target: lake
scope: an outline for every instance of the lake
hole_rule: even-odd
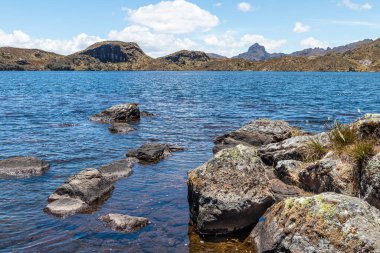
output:
[[[0,72],[0,159],[22,155],[36,156],[47,161],[52,167],[43,176],[25,179],[7,180],[0,179],[0,252],[80,252],[84,251],[171,252],[195,252],[203,250],[217,251],[218,243],[205,241],[193,234],[189,222],[186,179],[188,171],[202,164],[212,157],[213,138],[257,118],[283,119],[308,131],[322,131],[336,119],[342,122],[350,122],[368,112],[380,112],[380,73],[284,73],[262,72]],[[132,176],[117,182],[111,197],[92,214],[79,214],[63,219],[57,218],[44,212],[48,196],[71,175],[85,168],[96,168],[124,157],[128,150],[151,141],[177,144],[187,148],[184,152],[175,153],[166,160],[154,165],[136,165]],[[156,117],[142,119],[140,123],[134,125],[135,131],[125,135],[110,134],[106,125],[89,122],[88,117],[114,104],[137,101],[141,109],[154,113]],[[110,212],[147,217],[153,222],[135,234],[123,234],[112,231],[96,219],[100,216]],[[235,247],[232,242],[227,242],[227,247]]]

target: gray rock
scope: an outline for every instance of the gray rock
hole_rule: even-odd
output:
[[[379,144],[380,140],[380,114],[366,114],[365,116],[354,123],[358,128],[358,132],[360,137],[364,139],[369,139],[367,138],[376,139]]]
[[[125,178],[130,176],[131,175],[133,171],[132,170],[133,164],[137,162],[139,160],[132,158],[127,158],[122,160],[113,162],[109,164],[102,166],[99,170],[103,176],[112,180],[117,180],[121,178]]]
[[[108,129],[111,133],[118,134],[124,134],[128,133],[135,130],[134,129],[132,126],[127,123],[113,123]]]
[[[269,165],[273,165],[276,166],[279,161],[284,160],[292,160],[303,161],[304,159],[306,150],[308,145],[312,140],[316,140],[320,142],[323,146],[327,147],[330,143],[329,137],[327,133],[321,133],[316,135],[310,136],[298,136],[287,139],[281,142],[266,145],[259,148],[259,152],[260,156],[265,163]]]
[[[274,197],[276,202],[279,202],[288,198],[293,197],[297,197],[310,195],[298,187],[297,186],[285,184],[285,183],[278,179],[272,179],[269,181],[270,189]]]
[[[281,160],[283,161],[278,161],[278,162],[275,168],[274,172],[277,177],[278,178],[285,183],[291,185],[299,185],[298,174],[304,164],[303,162],[294,160]]]
[[[292,128],[287,122],[280,120],[258,119],[260,120],[255,120],[237,130],[224,135],[218,137],[214,140],[215,146],[213,150],[215,153],[225,148],[233,147],[239,144],[254,146],[259,146],[281,141],[292,137],[292,131],[296,128]]]
[[[111,227],[113,230],[118,231],[125,233],[132,233],[137,231],[143,228],[149,224],[149,220],[147,218],[139,217],[134,217],[126,215],[120,214],[108,214],[100,217],[99,220],[105,222],[107,226]]]
[[[15,177],[26,177],[37,176],[42,175],[45,171],[49,169],[49,165],[44,161],[38,158],[32,157],[13,157],[0,161],[0,178]]]
[[[159,143],[148,143],[143,145],[137,149],[133,149],[128,152],[127,155],[129,157],[133,157],[137,158],[140,162],[147,163],[155,163],[168,157],[171,153],[184,150],[184,148],[174,145],[165,144]]]
[[[93,121],[101,123],[127,123],[140,120],[140,112],[138,104],[134,103],[124,103],[126,104],[121,104],[113,106],[89,118],[92,122]]]
[[[190,209],[190,216],[193,223],[199,233],[204,234],[225,234],[237,231],[248,227],[256,223],[269,206],[270,207],[274,202],[274,197],[271,191],[268,179],[265,172],[265,167],[261,160],[257,155],[256,148],[239,145],[233,148],[224,149],[216,154],[212,159],[188,174],[188,197]]]
[[[255,244],[259,253],[264,252],[303,252],[307,253],[324,252],[332,253],[371,252],[380,252],[380,211],[359,198],[333,193],[324,193],[322,194],[309,197],[290,198],[271,207],[264,215],[261,222],[258,223],[249,236],[249,240]]]
[[[82,211],[85,205],[75,200],[80,200],[89,206],[102,199],[114,189],[113,183],[114,181],[105,176],[96,169],[86,169],[71,177],[62,185],[56,189],[54,193],[49,196],[48,200],[50,203],[45,211],[47,211],[55,215],[64,216],[73,214]],[[68,198],[74,199],[69,201]]]
[[[364,199],[366,201],[377,208],[380,209],[380,153],[379,153],[371,159],[362,171],[361,186],[361,192]]]
[[[141,111],[141,117],[155,117],[155,114],[145,111]]]

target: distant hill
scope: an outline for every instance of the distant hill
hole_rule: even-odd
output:
[[[228,57],[213,53],[206,53],[207,55],[208,56],[212,59],[224,59],[228,58]]]
[[[68,56],[64,56],[35,49],[23,49],[7,47],[0,48],[0,70],[241,70],[264,71],[380,71],[380,39],[374,41],[366,40],[331,49],[321,50],[317,49],[297,52],[289,55],[281,54],[271,54],[258,44],[251,46],[247,53],[241,54],[244,59],[236,58],[213,57],[201,51],[194,51],[182,50],[166,56],[155,59],[146,55],[136,43],[116,41],[107,41],[96,43],[81,51]]]

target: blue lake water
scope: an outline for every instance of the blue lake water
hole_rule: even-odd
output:
[[[12,180],[0,180],[0,251],[31,252],[109,252],[179,252],[196,251],[188,235],[189,225],[186,179],[188,171],[202,164],[212,156],[213,138],[227,131],[233,130],[255,118],[284,119],[309,131],[323,131],[327,120],[337,119],[342,122],[350,122],[367,112],[380,112],[380,73],[282,73],[260,72],[0,72],[0,159],[20,155],[37,156],[47,161],[51,166],[50,170],[41,177]],[[186,151],[177,153],[156,165],[136,166],[131,177],[118,181],[111,197],[93,214],[79,214],[63,219],[56,218],[43,212],[48,196],[69,176],[87,168],[95,168],[124,157],[128,149],[140,146],[149,140],[177,144],[185,147]],[[139,102],[141,109],[159,115],[154,118],[144,118],[133,127],[137,130],[127,135],[115,135],[108,132],[108,126],[87,121],[89,116],[113,105],[126,102]],[[115,232],[104,226],[97,218],[109,212],[148,217],[153,223],[135,234],[128,235]],[[68,128],[62,124],[74,124]]]

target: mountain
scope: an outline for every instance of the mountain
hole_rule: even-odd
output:
[[[214,59],[226,59],[229,57],[224,56],[214,53],[206,53],[209,58]]]
[[[285,55],[284,54],[280,54],[276,53],[277,54],[271,54],[266,51],[265,47],[257,43],[255,43],[255,44],[250,47],[249,46],[248,52],[242,53],[232,58],[236,58],[243,59],[250,61],[261,61],[273,58],[281,57]]]

